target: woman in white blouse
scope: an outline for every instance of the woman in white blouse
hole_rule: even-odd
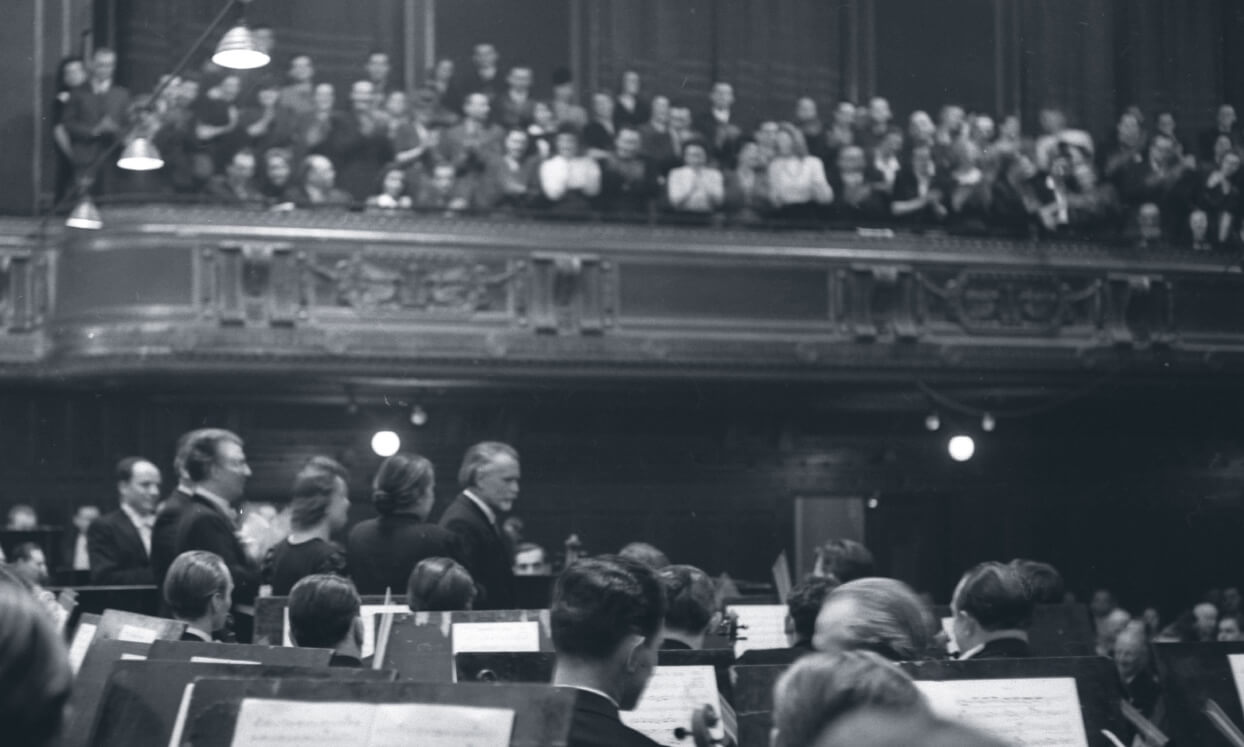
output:
[[[832,203],[834,195],[826,177],[823,163],[819,158],[809,155],[802,133],[792,124],[783,121],[776,136],[776,153],[768,168],[768,173],[772,202],[780,219],[799,221],[815,220],[819,215],[821,207]]]
[[[711,214],[721,208],[725,199],[724,179],[720,170],[709,165],[706,147],[702,141],[694,140],[683,144],[683,166],[673,169],[668,176],[667,196],[671,207],[676,212],[706,215]]]
[[[592,200],[599,195],[601,188],[601,169],[595,160],[581,154],[577,131],[571,127],[565,126],[559,130],[554,143],[555,154],[542,163],[539,170],[539,180],[542,192],[547,201],[560,211],[580,212],[589,209]]]

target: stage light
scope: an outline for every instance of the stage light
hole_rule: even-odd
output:
[[[371,439],[371,446],[373,450],[378,456],[387,458],[397,453],[401,446],[400,437],[393,431],[384,430],[376,432]]]
[[[928,414],[925,419],[924,422],[926,429],[932,432],[940,429],[941,425],[940,417],[936,411],[935,411]]]
[[[265,66],[270,62],[270,56],[256,45],[252,33],[242,21],[225,33],[220,40],[212,57],[212,62],[222,67],[243,70],[253,69]]]
[[[986,432],[991,432],[995,430],[996,426],[996,419],[990,413],[986,412],[982,417],[981,426],[982,430]]]
[[[975,442],[970,436],[964,435],[958,435],[951,438],[948,443],[948,453],[953,460],[960,462],[965,462],[969,460],[974,456],[975,450]]]
[[[102,228],[102,219],[98,209],[91,197],[87,196],[77,203],[77,204],[66,220],[66,227],[89,230],[98,230]]]
[[[157,148],[147,137],[138,136],[128,143],[119,158],[117,164],[120,168],[133,171],[149,171],[159,169],[164,166],[164,162]]]
[[[429,419],[428,413],[419,404],[412,407],[410,415],[410,420],[411,424],[417,427],[421,427],[427,423]]]

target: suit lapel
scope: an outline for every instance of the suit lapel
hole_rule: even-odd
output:
[[[121,531],[133,548],[135,552],[146,560],[149,560],[149,555],[143,543],[139,532],[128,515],[123,511],[119,511],[119,523],[121,526]]]

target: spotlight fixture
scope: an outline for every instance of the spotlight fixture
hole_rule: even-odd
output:
[[[66,227],[88,230],[100,230],[103,225],[100,213],[94,202],[89,196],[85,196],[76,205],[66,220]]]
[[[373,434],[371,441],[371,447],[375,454],[381,457],[386,458],[394,455],[400,450],[401,444],[400,438],[395,432],[387,430],[382,430]]]
[[[981,423],[981,427],[984,432],[993,432],[996,427],[996,420],[992,414],[985,412],[982,417]]]
[[[935,410],[927,415],[924,421],[925,426],[928,431],[934,432],[940,429],[941,425],[940,415]]]
[[[975,442],[970,436],[964,435],[956,435],[949,439],[948,444],[948,453],[953,460],[959,462],[965,462],[969,460],[974,456],[975,450]]]
[[[127,144],[117,162],[118,167],[132,171],[146,171],[157,170],[164,166],[164,161],[152,141],[146,137],[137,136]]]
[[[428,413],[419,405],[417,404],[412,407],[409,418],[411,424],[417,427],[420,427],[426,425],[429,419]]]

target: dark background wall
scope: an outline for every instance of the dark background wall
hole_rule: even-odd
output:
[[[765,580],[778,551],[794,552],[794,501],[800,497],[852,496],[877,500],[866,516],[866,536],[885,570],[944,601],[961,571],[977,561],[1022,556],[1046,559],[1063,568],[1073,589],[1084,596],[1096,583],[1113,586],[1132,604],[1185,605],[1210,586],[1240,582],[1243,518],[1240,501],[1244,451],[1234,439],[1242,405],[1239,396],[1183,396],[1169,392],[1129,398],[1093,398],[1038,417],[1001,420],[994,434],[977,433],[978,453],[968,464],[955,464],[945,455],[945,436],[924,431],[922,411],[885,412],[818,405],[819,393],[772,386],[721,388],[646,386],[605,390],[568,384],[553,391],[521,391],[491,387],[418,396],[431,420],[419,430],[408,424],[408,392],[377,393],[351,414],[343,398],[291,396],[280,388],[256,386],[244,397],[232,392],[88,393],[45,388],[0,394],[0,508],[30,500],[50,523],[63,520],[77,503],[113,501],[110,471],[115,458],[136,453],[155,459],[164,469],[169,488],[173,441],[183,430],[208,424],[234,428],[244,437],[254,475],[247,492],[255,500],[281,498],[298,466],[315,452],[336,456],[353,469],[354,518],[370,516],[368,480],[379,462],[367,446],[372,431],[390,426],[402,433],[406,446],[428,456],[437,467],[439,498],[451,499],[461,452],[476,439],[499,438],[514,444],[522,453],[524,478],[518,509],[532,539],[557,549],[569,532],[577,532],[591,552],[615,551],[628,541],[643,539],[664,548],[674,559],[744,579]],[[834,536],[835,527],[822,527],[818,536]]]

